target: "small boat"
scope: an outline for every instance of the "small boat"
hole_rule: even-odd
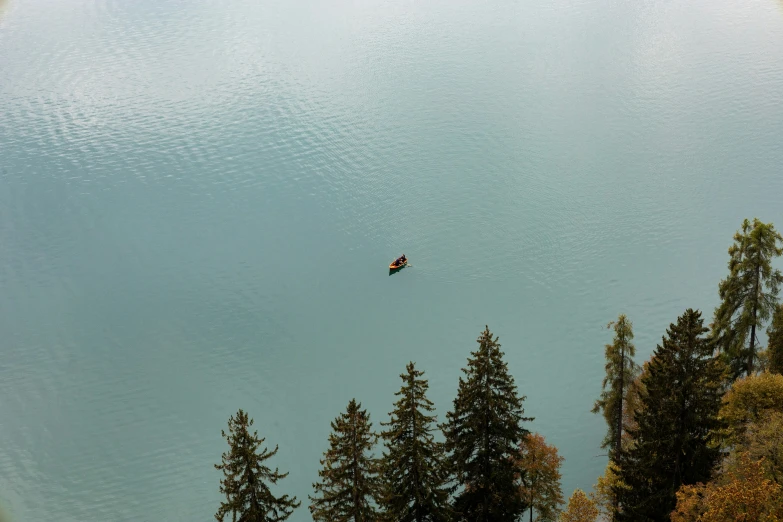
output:
[[[408,261],[408,259],[403,256],[399,257],[401,258],[398,258],[392,262],[389,266],[389,270],[394,270],[399,269],[407,265]]]

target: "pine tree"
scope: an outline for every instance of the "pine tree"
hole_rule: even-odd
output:
[[[630,431],[633,441],[631,448],[621,454],[619,479],[624,485],[614,490],[621,507],[617,520],[631,522],[665,522],[676,505],[675,493],[680,486],[706,481],[719,456],[719,451],[708,444],[710,434],[718,425],[717,416],[720,405],[720,393],[724,370],[723,364],[711,356],[709,341],[702,335],[706,332],[700,312],[689,309],[667,331],[667,335],[657,348],[642,378],[644,392],[641,397],[641,410],[636,414],[637,427]]]
[[[380,463],[371,453],[378,436],[372,431],[369,414],[361,408],[361,404],[352,399],[348,404],[347,411],[339,416],[331,423],[332,431],[329,437],[330,446],[320,463],[323,467],[318,473],[321,481],[313,484],[316,496],[310,496],[310,509],[314,522],[375,522],[378,518],[377,506],[381,496]]]
[[[728,250],[730,257],[728,265],[730,273],[719,285],[720,305],[715,311],[712,335],[717,349],[723,352],[725,360],[731,367],[733,378],[753,374],[757,351],[757,329],[763,326],[777,306],[777,298],[783,277],[780,271],[772,267],[773,258],[783,255],[783,236],[777,232],[772,224],[765,224],[755,218],[752,223],[746,219],[734,237],[734,243]]]
[[[767,330],[768,338],[769,371],[772,373],[783,374],[783,305],[779,305],[775,310],[770,328]]]
[[[261,447],[265,439],[259,438],[256,431],[249,433],[254,421],[241,409],[228,420],[229,432],[222,431],[222,435],[229,444],[230,450],[222,455],[222,463],[214,466],[225,474],[220,483],[220,491],[226,498],[215,515],[218,522],[223,522],[230,512],[232,522],[276,522],[286,520],[300,504],[295,497],[291,498],[287,495],[276,497],[270,491],[269,484],[275,484],[289,474],[273,470],[263,463],[278,452],[277,445],[273,451]]]
[[[515,476],[518,472],[515,462],[519,457],[518,443],[529,433],[520,423],[534,419],[523,418],[523,397],[519,397],[513,378],[509,373],[497,337],[493,338],[488,326],[477,340],[479,347],[468,360],[468,366],[462,370],[465,376],[460,378],[457,397],[443,427],[448,451],[456,480],[461,489],[456,495],[454,506],[460,520],[475,522],[515,522],[527,507],[519,492]]]
[[[622,313],[615,322],[609,323],[606,328],[613,328],[615,333],[613,343],[605,346],[606,372],[602,385],[603,389],[599,399],[595,402],[592,413],[602,412],[606,420],[608,428],[602,447],[610,449],[610,459],[617,461],[622,448],[622,439],[625,417],[624,400],[631,386],[638,375],[639,369],[633,360],[635,353],[635,347],[632,342],[633,338],[632,322]]]
[[[394,394],[399,397],[390,416],[390,422],[381,424],[388,429],[382,433],[386,448],[383,460],[384,495],[383,506],[387,520],[394,522],[447,522],[450,518],[448,476],[443,445],[434,440],[433,432],[436,427],[436,417],[428,414],[434,411],[433,403],[427,398],[428,381],[422,378],[424,372],[416,369],[411,361],[406,367],[406,373],[399,375],[404,383],[401,389]]]

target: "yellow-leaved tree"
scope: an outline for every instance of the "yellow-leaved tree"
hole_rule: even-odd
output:
[[[766,477],[763,460],[753,460],[747,452],[738,455],[736,464],[715,480],[708,483],[684,486],[677,492],[677,506],[671,517],[672,522],[783,522],[783,490],[780,485]]]
[[[570,498],[565,511],[560,514],[559,522],[596,522],[600,513],[596,502],[593,500],[580,489],[576,489]]]
[[[747,426],[758,421],[767,414],[771,412],[783,413],[783,375],[766,372],[758,375],[753,375],[736,380],[723,398],[719,418],[725,426],[716,437],[716,442],[728,449],[742,443]]]
[[[629,487],[624,483],[620,477],[620,467],[609,459],[604,474],[599,477],[594,487],[594,492],[591,496],[602,514],[606,520],[614,520],[618,509],[615,492],[618,490],[624,490]]]

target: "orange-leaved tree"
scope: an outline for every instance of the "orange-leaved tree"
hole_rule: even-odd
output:
[[[766,477],[762,459],[754,460],[745,452],[738,456],[736,465],[709,483],[683,486],[677,493],[677,506],[671,517],[672,522],[783,522],[783,490],[780,485]]]
[[[559,455],[556,447],[547,443],[542,435],[535,433],[529,433],[520,444],[520,454],[516,464],[519,469],[520,493],[524,501],[529,507],[530,521],[533,521],[533,509],[537,514],[536,520],[540,522],[555,522],[560,508],[564,501],[560,484],[561,478],[560,468],[564,458]]]

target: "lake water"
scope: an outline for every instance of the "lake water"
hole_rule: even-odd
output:
[[[377,422],[385,420],[406,363],[414,359],[427,373],[441,419],[455,394],[460,370],[485,324],[498,334],[536,430],[561,449],[565,491],[590,487],[604,467],[602,418],[588,412],[601,387],[606,324],[623,311],[634,321],[640,362],[649,355],[668,325],[687,307],[701,307],[710,320],[732,235],[745,217],[783,223],[783,0],[684,0],[423,1],[207,0],[0,0],[0,501],[17,521],[210,521],[220,500],[216,464],[225,446],[220,434],[230,414],[244,407],[270,444],[281,444],[275,463],[291,474],[280,487],[306,501],[326,446],[330,421],[356,396]],[[404,251],[413,266],[389,277],[387,264]],[[291,521],[310,520],[304,504]]]

